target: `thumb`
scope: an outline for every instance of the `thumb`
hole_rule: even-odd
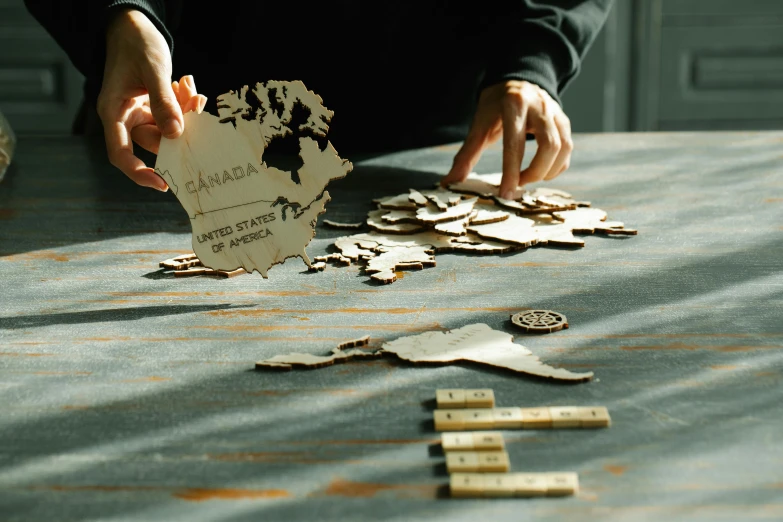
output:
[[[170,78],[166,78],[161,74],[156,74],[154,71],[145,82],[150,98],[150,110],[157,125],[164,137],[172,139],[179,137],[184,129],[184,121],[183,114],[171,84]]]

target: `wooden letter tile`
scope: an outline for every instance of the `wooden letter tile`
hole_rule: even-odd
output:
[[[434,423],[436,431],[461,431],[465,429],[465,422],[464,424],[465,414],[460,410],[434,410],[433,415]]]
[[[465,408],[493,408],[495,404],[494,392],[490,389],[477,389],[473,390],[465,390]]]
[[[549,407],[549,410],[551,418],[552,428],[577,428],[581,425],[579,408],[575,407]]]
[[[510,461],[508,455],[505,451],[494,451],[492,452],[478,452],[478,471],[483,472],[508,472],[510,468]]]
[[[492,429],[494,425],[494,421],[493,414],[491,409],[466,409],[464,412],[464,429],[473,430]]]
[[[469,451],[474,449],[474,443],[475,435],[471,433],[443,433],[441,441],[443,452],[454,451]]]
[[[516,489],[516,482],[512,474],[502,473],[483,473],[483,489],[482,496],[487,497],[511,497],[515,495]]]
[[[543,407],[539,408],[521,408],[524,429],[535,429],[552,428],[552,421],[549,409],[550,408]]]
[[[513,407],[509,408],[493,408],[494,429],[519,429],[523,428],[523,422],[522,409],[520,408]]]
[[[461,452],[450,452],[446,454],[446,463],[448,473],[463,472],[477,472],[480,468],[480,454],[476,452],[463,451]]]
[[[505,447],[503,436],[500,432],[476,432],[471,434],[472,436],[472,440],[473,448],[477,450],[503,450]]]
[[[611,426],[611,419],[608,411],[606,407],[581,407],[579,410],[579,414],[580,426],[583,428],[599,428]]]
[[[513,474],[515,485],[515,496],[526,497],[546,496],[548,485],[546,474],[540,473],[517,473]]]
[[[450,493],[452,497],[481,497],[484,489],[484,475],[476,473],[455,473],[450,475]]]
[[[548,473],[546,477],[547,491],[547,496],[565,496],[577,494],[579,490],[578,474],[574,472],[562,472],[558,473]]]
[[[445,409],[466,408],[466,391],[461,389],[441,389],[436,391],[436,397],[437,407],[441,409]]]

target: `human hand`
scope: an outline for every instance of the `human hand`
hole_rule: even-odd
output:
[[[464,180],[470,173],[486,147],[503,137],[503,156],[502,179],[498,195],[506,199],[513,199],[515,188],[533,182],[552,179],[568,169],[573,148],[570,121],[559,105],[546,91],[534,84],[524,81],[512,80],[485,88],[480,95],[475,115],[465,142],[455,156],[451,170],[441,182],[442,187]],[[538,145],[537,152],[526,169],[521,170],[527,133],[534,135]]]
[[[128,9],[117,14],[107,28],[107,45],[103,84],[98,99],[97,110],[103,125],[108,156],[111,163],[139,185],[166,191],[168,187],[164,180],[133,153],[133,141],[150,152],[157,154],[161,136],[177,138],[184,130],[183,112],[193,110],[202,111],[207,99],[197,94],[192,76],[185,77],[179,82],[171,82],[172,65],[168,46],[164,38],[147,17],[141,12]]]

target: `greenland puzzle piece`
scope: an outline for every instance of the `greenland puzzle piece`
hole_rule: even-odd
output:
[[[191,219],[193,251],[206,268],[229,271],[244,268],[248,273],[256,270],[265,278],[270,267],[292,257],[300,257],[309,267],[313,266],[305,250],[314,235],[317,217],[324,212],[330,197],[325,188],[330,181],[344,177],[354,168],[350,162],[341,158],[326,137],[333,112],[325,108],[320,97],[307,89],[302,82],[270,81],[220,95],[217,100],[219,116],[207,113],[185,112],[185,130],[178,139],[162,138],[155,170],[167,183]],[[275,140],[298,141],[299,153],[293,169],[285,170],[268,164],[264,154]]]

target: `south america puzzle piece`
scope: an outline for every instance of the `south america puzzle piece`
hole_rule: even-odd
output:
[[[305,250],[314,235],[317,216],[323,213],[330,197],[325,188],[330,181],[344,177],[354,168],[350,162],[341,158],[326,137],[333,112],[325,108],[320,97],[307,89],[302,82],[270,81],[256,84],[251,91],[246,85],[239,91],[231,91],[216,98],[219,116],[208,113],[186,112],[184,133],[176,139],[162,138],[155,170],[167,183],[191,219],[193,251],[206,268],[229,271],[244,268],[248,273],[257,270],[265,279],[270,267],[292,257],[301,257],[308,267],[313,266]],[[275,140],[298,141],[298,159],[294,168],[287,170],[268,164],[264,154]]]

